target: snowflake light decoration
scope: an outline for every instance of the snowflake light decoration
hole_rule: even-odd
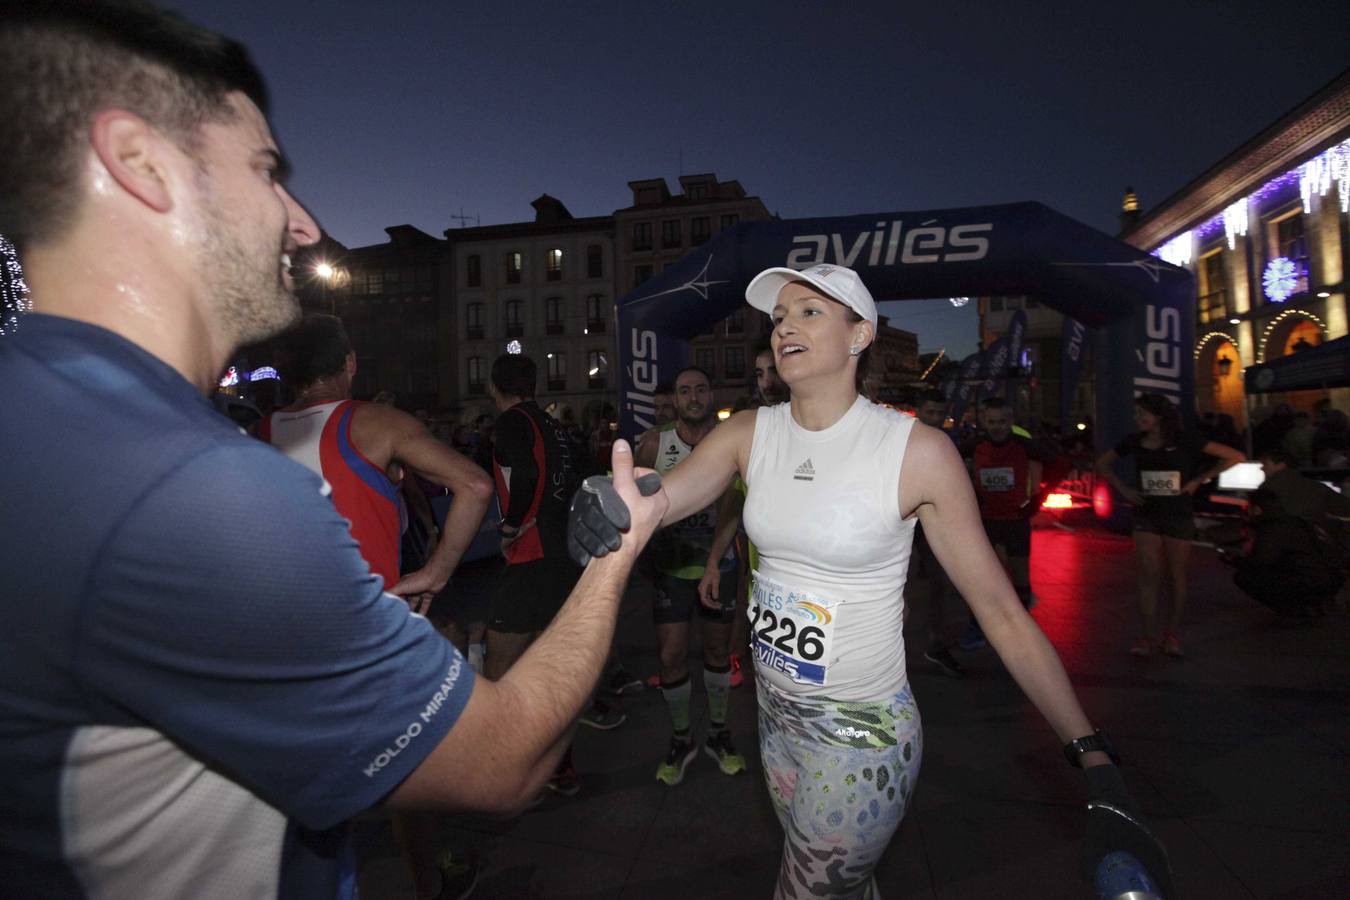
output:
[[[1271,302],[1284,303],[1295,291],[1298,281],[1298,272],[1296,264],[1287,257],[1276,257],[1269,261],[1263,273],[1263,285],[1265,294]]]
[[[0,337],[14,333],[18,326],[21,316],[32,309],[32,303],[14,245],[4,236],[0,234]]]
[[[949,298],[953,307],[960,308],[965,306],[970,302],[970,297],[966,296],[961,297],[953,297]]]
[[[506,352],[511,355],[520,355],[523,351],[522,344],[517,340],[511,340],[506,346]]]

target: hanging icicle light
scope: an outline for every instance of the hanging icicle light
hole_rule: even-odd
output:
[[[1299,166],[1300,193],[1304,212],[1311,213],[1311,198],[1314,193],[1325,198],[1333,182],[1337,185],[1341,213],[1350,212],[1350,139],[1346,139]]]
[[[1177,235],[1159,247],[1153,254],[1174,266],[1185,267],[1191,263],[1193,251],[1193,231],[1187,231]]]
[[[1249,223],[1248,212],[1248,201],[1245,197],[1225,208],[1222,215],[1228,248],[1235,249],[1237,236],[1247,236]]]
[[[949,298],[953,307],[960,308],[966,306],[970,301],[970,297],[966,296],[961,297],[953,297]]]

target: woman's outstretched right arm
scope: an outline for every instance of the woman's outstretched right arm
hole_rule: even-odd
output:
[[[712,430],[694,449],[690,456],[662,476],[662,485],[671,503],[663,519],[662,525],[673,524],[716,501],[725,491],[737,474],[743,473],[747,464],[754,431],[756,411],[747,410],[736,414]],[[639,448],[636,465],[654,469],[660,439],[648,439]]]

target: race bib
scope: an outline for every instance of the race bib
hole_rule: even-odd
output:
[[[1178,496],[1181,492],[1182,481],[1180,471],[1141,471],[1140,476],[1142,488],[1142,493],[1149,496]]]
[[[783,673],[799,684],[826,685],[833,637],[839,606],[838,602],[801,591],[791,590],[757,572],[752,573],[753,583],[751,601],[747,610],[756,660],[758,664]]]
[[[986,492],[1004,492],[1013,491],[1015,484],[1014,472],[1012,467],[999,467],[995,468],[980,468],[979,473],[981,487]]]

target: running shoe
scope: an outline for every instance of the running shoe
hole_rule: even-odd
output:
[[[576,770],[572,765],[562,770],[554,773],[546,783],[546,788],[550,791],[564,797],[571,797],[576,795],[580,789],[579,781],[576,776]]]
[[[597,698],[580,717],[581,723],[597,730],[607,731],[616,728],[626,720],[626,714],[619,709]]]
[[[966,670],[952,655],[946,647],[941,645],[934,645],[925,652],[925,658],[939,668],[944,674],[957,678],[965,677]]]
[[[672,737],[669,751],[666,758],[658,767],[655,779],[669,786],[676,786],[682,781],[686,769],[698,751],[692,741],[686,738]]]
[[[1130,653],[1136,657],[1145,658],[1151,656],[1156,643],[1148,636],[1142,636],[1134,642],[1130,649]]]
[[[473,850],[457,854],[448,850],[442,852],[437,859],[437,864],[441,877],[441,888],[435,900],[464,900],[472,895],[480,873],[480,867],[477,855]]]
[[[634,676],[621,666],[615,668],[605,683],[605,692],[615,697],[639,693],[643,690],[644,686],[642,680]]]
[[[742,669],[742,665],[739,654],[732,654],[730,657],[731,672],[730,677],[730,687],[735,688],[740,687],[744,682],[744,675]]]
[[[1174,632],[1166,632],[1161,643],[1161,649],[1163,653],[1171,657],[1180,658],[1185,655],[1181,645]]]
[[[977,623],[971,622],[963,635],[958,641],[958,645],[961,650],[970,651],[982,649],[988,646],[988,641]]]
[[[746,767],[746,762],[743,756],[736,751],[732,742],[729,730],[724,729],[714,734],[709,735],[704,746],[704,752],[717,761],[719,769],[725,774],[734,775],[744,771]]]

